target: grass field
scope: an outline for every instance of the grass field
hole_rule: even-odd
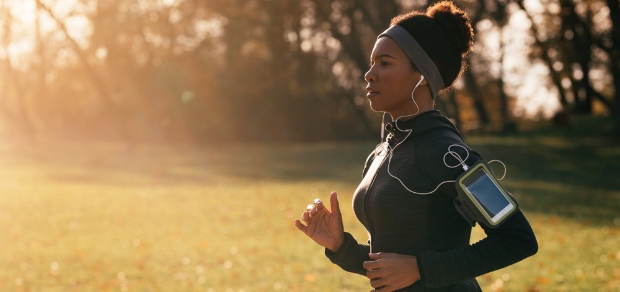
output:
[[[354,216],[350,207],[351,196],[360,179],[362,163],[374,143],[344,143],[301,145],[231,145],[208,148],[87,144],[25,146],[2,142],[0,149],[0,291],[367,291],[371,289],[364,277],[346,273],[323,257],[323,250],[294,228],[293,221],[316,196],[326,199],[331,190],[339,191],[346,229],[362,241],[366,240],[365,232]],[[514,193],[536,232],[540,245],[539,254],[515,265],[477,278],[485,291],[620,291],[620,143],[582,135],[576,138],[569,134],[550,136],[536,133],[520,136],[467,138],[468,143],[487,159],[501,159],[509,167],[504,185]],[[481,229],[475,228],[473,241],[484,237]]]

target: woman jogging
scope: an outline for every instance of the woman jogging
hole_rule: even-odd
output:
[[[424,12],[415,11],[394,17],[390,27],[378,37],[371,55],[371,67],[365,75],[367,96],[374,111],[390,115],[393,121],[385,126],[387,137],[369,156],[364,167],[364,176],[353,197],[353,208],[356,216],[368,231],[369,239],[359,242],[344,230],[337,194],[331,193],[328,209],[319,198],[303,212],[301,220],[295,220],[296,227],[324,248],[327,258],[345,270],[366,276],[375,291],[481,291],[475,277],[513,264],[536,253],[538,248],[535,236],[525,216],[515,205],[510,216],[497,226],[482,225],[487,237],[470,246],[471,225],[455,207],[454,200],[458,195],[455,180],[473,165],[482,160],[481,156],[466,145],[454,125],[438,111],[434,110],[434,99],[440,91],[451,86],[464,69],[464,60],[473,46],[473,32],[466,14],[449,1],[434,4]]]

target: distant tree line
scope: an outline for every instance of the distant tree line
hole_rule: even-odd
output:
[[[378,138],[380,115],[370,111],[365,96],[363,74],[368,68],[368,59],[377,35],[388,26],[391,17],[412,9],[424,9],[435,1],[354,0],[209,0],[74,0],[70,9],[60,1],[32,0],[0,0],[0,113],[9,130],[30,137],[121,139],[128,141],[170,141],[193,142],[238,141],[301,141]],[[511,45],[511,21],[517,16],[529,23],[527,45],[530,64],[542,65],[548,71],[546,85],[554,95],[535,98],[558,99],[564,113],[579,114],[607,113],[614,118],[616,134],[620,138],[620,1],[541,0],[536,7],[521,0],[463,0],[455,2],[468,12],[477,34],[476,47],[469,60],[469,67],[454,90],[446,92],[437,99],[437,107],[464,129],[478,128],[499,133],[514,131],[516,118],[513,110],[518,84],[505,78],[526,78],[504,65],[512,55],[506,48]],[[25,53],[17,50],[25,40],[32,44]],[[496,35],[494,48],[489,48],[489,35]]]

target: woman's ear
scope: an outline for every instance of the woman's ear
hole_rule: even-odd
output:
[[[420,76],[421,81],[419,81],[420,83],[420,85],[424,86],[428,85],[427,81],[421,73]]]

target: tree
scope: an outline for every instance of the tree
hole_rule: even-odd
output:
[[[607,0],[607,6],[609,7],[610,17],[612,24],[612,28],[610,33],[612,42],[612,46],[603,46],[603,49],[609,54],[610,58],[609,70],[612,72],[613,80],[614,94],[613,92],[614,100],[612,110],[612,115],[614,120],[616,137],[620,139],[620,3],[617,1]]]
[[[2,85],[3,89],[0,98],[0,109],[6,117],[20,129],[28,139],[33,140],[35,134],[35,130],[29,112],[27,100],[28,96],[27,88],[25,88],[23,79],[28,77],[21,74],[13,65],[11,58],[11,54],[8,49],[10,43],[12,38],[12,26],[14,19],[9,6],[2,0],[0,8],[0,12],[3,20],[2,27],[3,34],[1,38],[5,58],[4,63],[4,76],[8,75]],[[11,96],[15,102],[11,104]]]
[[[571,0],[560,0],[556,3],[559,8],[558,13],[548,13],[545,17],[547,21],[538,23],[534,21],[534,17],[527,10],[522,0],[516,2],[529,18],[532,23],[532,34],[535,39],[538,53],[535,57],[540,58],[548,67],[551,74],[550,78],[558,91],[561,104],[567,109],[579,114],[591,114],[593,109],[592,105],[595,99],[607,108],[616,121],[619,114],[618,110],[614,108],[618,98],[613,94],[609,97],[594,88],[591,76],[593,68],[599,71],[606,67],[614,78],[616,49],[613,43],[620,43],[620,40],[614,41],[614,32],[617,28],[614,19],[614,10],[619,5],[614,1],[609,1],[605,4],[598,1],[587,1],[578,3],[581,8],[577,9],[577,3]],[[600,12],[606,5],[609,10],[611,29],[606,29],[599,16],[598,24],[594,19],[596,14]],[[607,86],[614,92],[620,83],[613,82]],[[597,49],[605,53],[607,57],[601,57],[601,54],[594,54]],[[616,128],[620,128],[620,124],[617,123]],[[561,23],[556,27],[554,23]]]

